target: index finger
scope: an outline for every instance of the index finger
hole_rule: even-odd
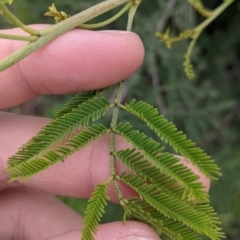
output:
[[[128,77],[137,70],[143,61],[144,49],[140,38],[135,34],[122,31],[91,31],[74,29],[53,41],[23,60],[16,65],[8,69],[0,74],[0,109],[2,109],[22,103],[31,99],[39,94],[60,94],[74,92],[87,91],[102,88],[116,83],[123,80]],[[20,47],[25,43],[1,39],[0,59],[1,59]],[[15,33],[19,33],[20,29],[11,30],[11,34]],[[45,25],[38,26],[36,28],[43,28]]]

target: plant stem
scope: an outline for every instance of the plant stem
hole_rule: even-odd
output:
[[[18,40],[22,41],[26,41],[31,42],[36,40],[37,39],[39,38],[36,36],[27,36],[13,35],[0,33],[0,38],[5,39]]]
[[[27,26],[18,19],[15,15],[10,12],[6,6],[2,3],[0,3],[0,13],[6,17],[9,21],[18,27],[22,29],[26,32],[34,36],[39,36],[39,32],[38,31],[31,28]]]
[[[230,1],[226,1],[223,3],[217,8],[213,11],[210,17],[209,17],[199,25],[193,30],[195,34],[193,37],[192,41],[191,41],[186,54],[186,59],[189,59],[190,62],[191,55],[194,47],[197,41],[203,30],[217,18],[227,7],[235,1],[236,0],[228,0]]]
[[[133,2],[133,6],[130,8],[129,13],[127,27],[127,31],[131,31],[132,29],[133,20],[137,9],[140,4],[142,0],[134,0]]]
[[[78,28],[83,29],[94,29],[102,27],[107,25],[113,22],[121,16],[131,7],[132,3],[130,1],[129,3],[125,5],[123,9],[122,9],[115,15],[109,19],[105,21],[99,23],[93,24],[82,24],[78,26]]]
[[[223,3],[213,11],[211,16],[209,17],[194,29],[194,31],[199,32],[197,31],[201,32],[211,23],[228,7],[236,0],[228,0]]]
[[[128,2],[130,2],[133,0],[109,0],[98,4],[69,18],[57,24],[51,26],[39,31],[41,36],[35,41],[28,44],[0,61],[0,72],[6,69],[15,64],[32,53],[56,38],[72,29],[76,28],[77,26],[86,22],[100,15],[121,5]]]
[[[123,89],[124,81],[123,81],[118,84],[118,85],[116,98],[114,102],[115,106],[114,107],[113,115],[111,124],[110,143],[110,150],[111,154],[110,157],[111,171],[112,175],[114,178],[114,185],[116,193],[120,203],[124,204],[123,197],[121,190],[120,190],[118,182],[116,178],[116,173],[115,158],[114,153],[116,152],[115,145],[115,134],[114,130],[116,129],[118,117],[119,109],[119,105],[121,104],[121,100]],[[133,1],[132,5],[129,11],[127,27],[127,31],[131,31],[133,22],[134,16],[139,5],[141,1]]]

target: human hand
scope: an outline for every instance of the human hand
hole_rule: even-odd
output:
[[[9,176],[1,171],[6,168],[8,157],[15,153],[19,147],[39,131],[50,120],[36,117],[19,116],[1,111],[0,119],[0,240],[16,239],[47,240],[80,239],[80,231],[82,224],[82,217],[60,202],[54,195],[61,195],[82,198],[89,198],[96,185],[107,180],[111,174],[109,166],[109,135],[104,136],[68,158],[64,163],[59,163],[28,181],[22,184],[15,182],[8,184]],[[144,54],[143,46],[139,38],[134,34],[123,32],[97,32],[82,30],[72,30],[31,55],[16,65],[0,74],[0,109],[5,109],[23,103],[41,94],[60,94],[85,91],[102,88],[116,83],[123,80],[135,72],[142,62]],[[124,225],[119,222],[100,225],[96,240],[136,239],[159,239],[156,233],[148,226],[139,222],[129,221]],[[0,40],[1,45],[0,54],[0,59],[25,44],[6,40]],[[128,144],[118,137],[117,148],[121,149]],[[108,191],[112,201],[117,201],[112,186]],[[129,189],[123,187],[124,196],[131,196]],[[201,181],[208,187],[210,182],[202,176]],[[10,30],[11,34],[21,30]],[[122,165],[116,167],[121,171]],[[189,166],[196,172],[196,168]]]

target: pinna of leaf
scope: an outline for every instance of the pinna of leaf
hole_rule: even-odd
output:
[[[152,106],[142,101],[133,100],[125,105],[121,104],[121,98],[123,82],[118,85],[116,100],[111,104],[103,95],[105,89],[95,91],[79,93],[60,111],[55,115],[54,119],[29,141],[14,155],[9,158],[7,171],[10,175],[12,181],[19,179],[26,180],[43,171],[58,162],[62,161],[70,155],[107,133],[110,134],[110,158],[111,177],[105,182],[97,185],[89,200],[84,220],[84,226],[82,233],[82,240],[92,240],[97,232],[97,228],[104,213],[104,209],[109,199],[107,192],[109,184],[113,183],[120,203],[125,212],[123,220],[134,219],[147,223],[151,226],[160,234],[175,240],[191,240],[206,237],[213,240],[218,240],[224,237],[217,215],[209,203],[209,198],[198,178],[189,168],[180,163],[178,158],[164,149],[159,143],[163,141],[171,146],[175,152],[180,154],[194,164],[206,176],[211,179],[216,179],[221,175],[220,170],[213,160],[182,133],[173,123],[169,122]],[[159,141],[155,141],[136,129],[129,123],[117,123],[119,109],[133,115],[146,124],[158,137]],[[140,2],[135,0],[128,3],[129,17],[127,30],[131,30],[133,17]],[[118,151],[114,148],[116,135],[122,136],[133,147]],[[137,197],[126,199],[121,191],[119,183],[125,184],[135,191]],[[109,126],[94,123],[105,115],[108,110],[112,110],[112,120]],[[115,162],[119,161],[130,169],[130,172],[116,173]]]

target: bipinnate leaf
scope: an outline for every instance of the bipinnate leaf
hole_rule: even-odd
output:
[[[199,170],[207,176],[213,179],[217,179],[221,175],[219,167],[215,163],[204,151],[197,147],[195,145],[191,140],[187,139],[186,135],[179,131],[173,123],[167,121],[164,116],[160,115],[157,109],[146,103],[142,101],[137,102],[133,100],[128,104],[124,105],[120,105],[120,107],[126,110],[140,119],[146,123],[162,140],[171,145],[176,152],[181,154],[184,157],[188,159],[195,165],[199,168]]]
[[[125,211],[124,220],[128,218],[137,219],[150,225],[159,233],[175,240],[199,240],[206,237],[212,240],[219,240],[223,238],[219,221],[215,212],[209,204],[209,197],[199,179],[188,167],[181,163],[178,157],[168,152],[157,142],[138,131],[134,130],[130,124],[118,124],[118,113],[120,108],[137,117],[149,126],[161,140],[170,145],[176,153],[180,153],[185,158],[190,161],[207,177],[211,179],[216,179],[221,175],[220,170],[211,158],[199,148],[171,123],[159,114],[158,110],[145,102],[132,100],[129,104],[121,105],[123,82],[118,85],[116,96],[112,104],[101,95],[105,89],[80,93],[67,103],[64,108],[56,113],[53,120],[47,125],[35,136],[22,146],[16,154],[9,158],[6,172],[10,174],[10,181],[18,179],[25,180],[30,178],[53,165],[62,161],[79,150],[106,133],[110,133],[109,148],[109,163],[111,171],[111,176],[107,182],[97,185],[89,200],[83,223],[82,240],[94,240],[99,225],[109,198],[107,192],[109,184],[113,181],[118,199]],[[188,77],[193,79],[194,71],[190,57],[194,45],[202,30],[224,10],[233,0],[225,0],[223,4],[214,11],[210,11],[204,7],[200,0],[188,0],[200,13],[208,19],[197,27],[183,32],[176,37],[172,38],[168,29],[165,34],[157,33],[158,37],[170,47],[172,43],[181,40],[191,38],[191,43],[185,58],[184,66]],[[48,32],[53,32],[52,38],[64,32],[57,28],[53,31],[42,31],[41,35],[35,30],[28,28],[12,15],[3,4],[10,4],[15,0],[0,0],[0,4],[3,15],[16,25],[35,37],[14,36],[3,34],[3,38],[17,39],[30,41],[30,45],[39,42],[38,47],[45,42],[33,41],[38,38],[51,40],[47,36]],[[118,4],[118,0],[106,1],[78,15],[79,21],[85,22],[88,14],[96,16],[106,11],[110,10],[127,1]],[[129,9],[127,28],[130,32],[135,12],[141,0],[129,1],[123,9],[112,18],[100,23],[97,27],[104,25],[117,19],[125,10]],[[74,19],[65,20],[71,16],[63,12],[58,12],[53,3],[46,15],[55,17],[56,22],[67,20],[63,25],[65,30],[74,28]],[[102,125],[93,125],[93,123],[105,115],[106,111],[114,107],[112,118],[109,129]],[[132,148],[117,151],[116,143],[117,143],[116,135],[120,135],[131,144]],[[131,199],[126,199],[120,188],[119,182],[133,189],[136,197]],[[124,172],[118,175],[115,167],[118,160],[128,168],[128,173]]]
[[[139,131],[132,130],[132,127],[129,123],[125,124],[120,123],[115,130],[116,133],[124,137],[129,142],[137,149],[141,151],[146,159],[151,163],[155,170],[149,177],[153,177],[156,171],[163,173],[167,175],[176,181],[185,188],[183,198],[187,196],[188,198],[193,200],[208,201],[208,196],[205,190],[203,185],[198,181],[199,177],[192,172],[189,168],[180,163],[177,157],[169,153],[163,152],[164,148],[161,147],[159,143],[147,137],[144,133],[140,133]],[[127,164],[134,160],[129,155],[127,161],[123,161]],[[141,160],[140,162],[138,165],[141,165]],[[119,156],[122,160],[124,159]]]
[[[96,139],[100,137],[108,131],[108,129],[102,125],[94,125],[86,130],[84,130],[77,134],[72,138],[65,143],[61,145],[56,147],[54,150],[50,150],[44,153],[41,157],[28,160],[27,161],[19,162],[13,166],[9,166],[6,170],[10,175],[10,181],[13,181],[19,178],[26,180],[32,177],[42,171],[48,168],[58,162],[63,160],[70,155],[74,153]]]
[[[16,154],[10,157],[8,161],[8,166],[13,168],[16,164],[25,162],[31,160],[38,159],[46,153],[54,149],[58,145],[75,134],[79,131],[81,127],[88,126],[90,123],[90,121],[94,122],[104,115],[107,110],[111,107],[109,102],[103,97],[99,98],[95,98],[85,102],[71,112],[53,120],[47,125],[35,136],[21,148],[19,150]]]
[[[107,204],[107,200],[109,200],[109,198],[107,195],[107,191],[110,181],[106,182],[106,183],[98,185],[97,186],[92,194],[92,195],[88,202],[87,209],[85,213],[83,224],[82,236],[81,240],[94,240],[94,236],[97,232],[97,228],[104,213],[104,208],[105,208]]]
[[[163,192],[157,187],[151,184],[146,183],[146,181],[138,176],[129,174],[128,175],[124,173],[118,178],[123,182],[129,186],[136,191],[139,195],[140,199],[147,203],[150,207],[154,208],[157,213],[159,213],[165,217],[165,222],[167,218],[175,222],[179,222],[191,229],[197,233],[204,235],[208,237],[213,240],[218,240],[222,238],[222,234],[221,229],[218,225],[217,217],[215,213],[214,214],[211,207],[208,212],[201,211],[193,205],[183,200],[174,197]],[[155,214],[152,213],[152,217],[155,215],[157,219],[163,221],[163,219]],[[151,212],[151,208],[147,207],[144,211]],[[207,211],[207,207],[205,204],[205,208]]]

